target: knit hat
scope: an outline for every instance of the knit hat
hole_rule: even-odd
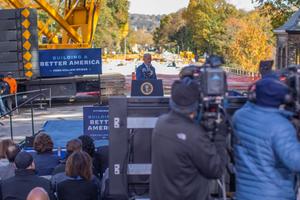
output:
[[[31,165],[33,161],[33,159],[32,155],[27,152],[24,151],[19,153],[18,154],[15,159],[15,164],[17,169],[25,169],[29,167]]]
[[[197,110],[198,108],[200,95],[199,86],[195,81],[190,78],[187,77],[181,80],[177,80],[173,83],[171,91],[170,105],[171,109],[175,111],[180,113],[187,114],[191,113]]]
[[[263,106],[270,107],[278,107],[282,104],[284,104],[286,96],[289,92],[289,90],[288,86],[276,79],[269,77],[270,78],[266,78],[262,79],[256,83],[256,104]]]

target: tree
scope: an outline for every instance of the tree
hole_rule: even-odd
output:
[[[110,51],[121,51],[121,44],[124,39],[124,30],[128,24],[128,20],[129,0],[101,0],[101,9],[97,29],[95,34],[94,45],[97,47],[106,48]]]
[[[161,20],[160,26],[154,31],[153,36],[154,42],[157,47],[162,47],[170,51],[177,51],[178,47],[182,51],[190,49],[192,44],[191,39],[191,34],[190,30],[187,26],[186,21],[184,17],[185,9],[182,9],[174,13],[164,16]]]
[[[175,33],[174,33],[169,36],[170,40],[176,43],[176,46],[180,48],[178,49],[181,51],[186,51],[191,49],[193,44],[192,39],[192,37],[190,29],[185,25],[180,27],[179,28]]]
[[[204,0],[206,1],[198,0],[190,0],[187,10],[185,14],[185,18],[187,22],[188,27],[191,32],[195,54],[199,49],[201,53],[207,52],[210,53],[222,53],[222,49],[220,48],[222,41],[223,35],[225,31],[224,23],[227,18],[233,15],[236,15],[237,11],[233,5],[229,4],[224,0]]]
[[[247,71],[253,72],[257,72],[259,63],[261,60],[270,59],[272,56],[274,45],[272,29],[271,23],[269,19],[264,17],[261,17],[258,12],[252,12],[247,15],[241,18],[230,18],[225,22],[226,28],[226,34],[227,38],[224,42],[227,44],[226,49],[226,53],[228,61],[243,69]]]
[[[153,34],[153,38],[154,42],[157,47],[161,47],[166,48],[170,42],[168,37],[169,35],[169,31],[170,33],[172,28],[171,21],[171,15],[166,15],[168,16],[163,17],[160,22],[160,26],[157,28],[156,29]]]
[[[152,45],[153,43],[153,39],[152,34],[146,31],[147,30],[140,29],[136,31],[132,31],[130,35],[131,40],[132,38],[132,42],[133,46],[135,44],[143,45],[141,46]]]
[[[258,3],[258,7],[263,15],[265,16],[269,16],[271,19],[273,28],[275,29],[284,24],[293,13],[300,8],[300,1],[298,0],[254,0],[254,2]]]

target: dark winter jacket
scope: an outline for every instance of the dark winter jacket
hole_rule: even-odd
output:
[[[32,155],[35,163],[36,169],[37,174],[40,176],[52,175],[54,169],[60,162],[60,158],[56,155],[52,153],[43,153],[39,154],[35,152],[31,154]]]
[[[74,179],[68,176],[67,176],[65,172],[61,172],[56,174],[51,177],[51,183],[52,187],[56,193],[59,184],[67,180],[74,180]],[[99,179],[94,175],[93,174],[91,182],[92,181],[95,185],[96,183],[96,185],[98,189],[98,195],[100,195],[101,183]]]
[[[45,179],[41,177],[36,176],[34,170],[30,170],[24,169],[26,170],[17,169],[15,172],[15,176],[8,179],[2,181],[1,184],[1,195],[0,199],[3,200],[26,200],[27,196],[32,189],[36,187],[41,187],[45,189],[45,190],[48,194],[50,198],[50,200],[54,200],[55,199],[52,190],[50,181]]]
[[[108,166],[107,167],[108,159],[108,152],[102,152],[102,147],[101,149],[101,153],[99,152],[95,152],[92,159],[93,163],[93,173],[96,177],[101,178],[102,178],[102,174],[106,171],[105,170]],[[55,175],[59,173],[65,172],[65,170],[67,158],[64,158],[66,159],[60,161],[60,165],[59,163],[54,169],[52,173],[52,175]],[[103,153],[107,153],[107,155],[103,155]],[[105,146],[104,149],[105,151]]]
[[[216,179],[222,176],[227,162],[225,136],[221,135],[217,135],[214,144],[209,138],[205,131],[200,126],[195,124],[191,119],[175,112],[171,110],[171,112],[160,117],[153,131],[152,146],[152,169],[150,189],[151,200],[205,200],[209,199],[209,189],[208,187],[210,179]]]
[[[295,200],[295,172],[300,172],[300,144],[297,138],[295,129],[288,119],[290,113],[278,109],[258,106],[252,103],[247,103],[244,107],[237,111],[233,118],[233,122],[235,133],[235,143],[234,147],[235,153],[237,188],[236,196],[238,200]]]
[[[58,184],[57,189],[57,195],[59,200],[97,200],[98,198],[98,193],[101,189],[102,188],[97,188],[97,185],[92,181],[82,180],[84,179],[76,180],[72,179],[71,181],[70,179],[62,182]]]
[[[52,173],[52,175],[55,175],[59,173],[64,173],[65,171],[66,163],[66,159],[63,160],[62,161],[61,159],[60,164],[57,165],[54,169]]]

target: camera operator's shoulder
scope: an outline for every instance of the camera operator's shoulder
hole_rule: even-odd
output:
[[[242,113],[251,111],[255,110],[255,104],[249,101],[246,102],[246,103],[237,110],[235,111],[234,115],[238,115]]]
[[[156,122],[164,121],[168,119],[169,118],[169,114],[168,113],[164,113],[166,114],[163,114],[158,117],[158,121]]]
[[[169,124],[169,120],[170,120],[169,118],[169,114],[167,113],[165,114],[163,114],[159,116],[156,122],[156,128],[159,127],[163,127],[167,124]]]
[[[190,138],[194,139],[193,140],[202,138],[207,136],[207,134],[203,127],[198,124],[192,124],[188,127],[186,127],[190,130],[188,132],[190,136]]]

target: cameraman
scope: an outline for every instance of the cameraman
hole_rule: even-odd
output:
[[[233,118],[233,126],[235,134],[235,145],[234,143],[237,185],[236,186],[236,199],[241,200],[295,200],[295,172],[300,172],[300,143],[298,142],[295,129],[289,119],[293,114],[279,108],[285,103],[289,93],[289,88],[277,79],[272,77],[265,77],[256,83],[256,99],[255,103],[248,102],[239,110],[235,114]]]
[[[182,80],[178,80],[173,83],[172,87],[170,103],[171,111],[167,114],[161,116],[158,120],[156,126],[153,131],[152,146],[152,169],[150,185],[150,192],[151,200],[207,200],[209,197],[209,185],[210,179],[216,179],[222,176],[227,162],[226,147],[225,141],[227,134],[226,130],[216,135],[213,143],[206,132],[197,124],[193,122],[196,115],[199,104],[199,99],[200,95],[197,83],[187,77]]]
[[[144,53],[143,59],[144,63],[137,68],[136,71],[136,79],[138,80],[157,79],[155,69],[152,65],[151,62],[152,62],[152,58],[151,54],[147,53],[145,55]]]

